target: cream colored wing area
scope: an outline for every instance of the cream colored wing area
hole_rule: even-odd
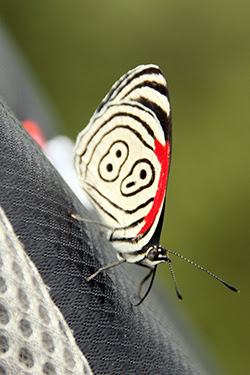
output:
[[[145,111],[138,103],[121,103],[116,105],[112,104],[108,106],[104,114],[93,121],[88,129],[79,135],[76,150],[76,158],[75,162],[78,175],[81,185],[89,195],[94,205],[105,223],[115,228],[123,228],[125,237],[128,234],[126,228],[130,227],[128,236],[136,236],[143,225],[143,218],[147,215],[151,208],[157,191],[161,168],[160,164],[154,152],[155,132],[162,138],[161,129],[157,119],[150,110]]]
[[[119,251],[128,259],[127,255],[141,249],[148,244],[154,235],[164,206],[165,194],[170,159],[171,145],[171,113],[167,83],[165,78],[157,65],[141,65],[122,76],[112,87],[101,103],[91,119],[89,125],[78,135],[75,152],[75,166],[80,184],[89,197],[104,223],[112,228],[108,234],[108,238]],[[136,261],[138,261],[138,255],[134,254]]]

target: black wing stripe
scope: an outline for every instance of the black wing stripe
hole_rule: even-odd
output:
[[[118,220],[108,211],[104,209],[104,208],[98,201],[94,199],[92,195],[91,194],[91,199],[95,204],[96,205],[106,214],[114,220],[119,224]]]
[[[121,207],[115,203],[113,202],[104,195],[94,186],[88,183],[88,186],[92,188],[94,190],[103,198],[113,206],[121,211],[122,211],[127,214],[133,214],[139,210],[145,207],[152,202],[153,202],[154,198],[154,197],[149,198],[149,199],[138,206],[132,210],[126,210]],[[92,195],[91,194],[91,199],[93,199]],[[99,205],[101,209],[103,208]],[[118,222],[118,221],[116,218],[115,220]],[[88,191],[87,192],[88,194]]]
[[[134,243],[139,243],[141,239],[144,239],[142,238],[146,237],[150,230],[150,227],[149,229],[140,235],[138,240],[136,240],[136,237],[128,237],[112,238],[111,236],[110,241],[113,242],[118,242],[123,243],[121,242],[136,244]],[[145,253],[145,250],[144,251]]]
[[[133,72],[128,79],[123,80],[120,84],[120,88],[119,86],[113,90],[110,91],[112,91],[110,96],[110,98],[115,91],[116,97],[127,85],[127,87],[135,80],[142,77],[143,76],[158,75],[163,77],[163,75],[160,70],[160,69],[155,67],[151,67],[142,70],[138,72]],[[144,82],[145,82],[148,80],[146,79]],[[113,98],[112,98],[113,100],[115,99]]]
[[[165,138],[165,139],[171,143],[172,137],[171,115],[171,112],[169,116],[167,114],[162,107],[159,106],[155,103],[147,99],[147,98],[142,97],[137,101],[139,102],[144,106],[152,110],[155,114],[161,124],[162,127],[164,132]]]
[[[144,81],[144,82],[138,84],[131,88],[132,89],[128,92],[126,94],[124,97],[125,98],[131,94],[134,90],[142,88],[148,87],[155,91],[157,91],[161,94],[167,97],[168,99],[168,91],[166,87],[166,86],[163,85],[153,81],[153,82],[148,81]],[[154,95],[153,91],[152,93],[152,97]]]
[[[140,123],[146,130],[151,137],[154,138],[154,133],[148,124],[139,117],[135,115],[131,114],[127,112],[119,112],[118,110],[118,112],[114,114],[110,117],[98,127],[98,128],[93,134],[86,146],[85,149],[81,155],[78,156],[82,157],[86,152],[89,144],[98,132],[108,123],[113,119],[117,117],[128,117],[132,118]],[[127,128],[131,130],[140,140],[145,146],[153,150],[153,148],[144,140],[139,132],[138,132],[133,128],[132,128],[128,125],[122,125],[111,128],[109,132],[105,133],[105,135],[117,128],[120,127]],[[99,145],[97,144],[94,149]]]
[[[138,72],[137,70],[131,72],[131,71],[126,74],[117,82],[115,84],[107,95],[103,100],[99,106],[96,112],[96,113],[100,112],[105,105],[110,101],[114,101],[123,89],[127,87],[131,84],[132,84],[134,80],[139,78],[145,75],[145,76],[154,75],[158,75],[164,78],[165,81],[165,79],[160,69],[156,67],[152,66],[148,67],[141,67],[141,70]],[[148,78],[144,81],[145,83],[148,79]],[[167,98],[168,96],[168,89],[167,91]],[[143,86],[143,81],[142,84]]]

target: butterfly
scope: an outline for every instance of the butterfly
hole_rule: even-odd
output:
[[[172,145],[172,132],[171,109],[167,81],[157,65],[140,65],[121,77],[114,85],[98,107],[87,126],[78,136],[75,149],[75,167],[80,184],[87,194],[100,217],[103,225],[106,229],[107,237],[117,252],[118,262],[101,268],[86,280],[89,281],[102,271],[121,264],[125,262],[137,264],[149,268],[149,274],[142,280],[139,290],[140,304],[147,296],[153,283],[158,263],[166,262],[169,264],[178,298],[182,298],[177,286],[170,260],[169,253],[177,255],[195,265],[184,257],[161,246],[159,242],[163,221],[166,192],[170,166]],[[144,296],[141,295],[143,285],[151,276],[151,281],[148,289]],[[236,289],[202,268],[198,266],[233,290]]]

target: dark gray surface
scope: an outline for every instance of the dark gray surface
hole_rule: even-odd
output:
[[[88,360],[95,374],[195,374],[216,373],[199,359],[201,356],[193,346],[191,338],[183,332],[172,318],[172,309],[157,303],[151,291],[151,298],[138,307],[133,307],[130,302],[137,290],[140,279],[129,272],[137,273],[138,266],[121,266],[99,275],[93,282],[86,283],[85,278],[102,265],[115,261],[116,257],[114,250],[100,233],[99,228],[92,224],[86,225],[71,218],[67,215],[68,209],[84,217],[89,217],[87,212],[48,161],[39,148],[5,106],[0,104],[0,202],[13,226],[15,232],[38,269],[45,283],[50,289],[50,294],[62,313],[73,332],[78,345]]]

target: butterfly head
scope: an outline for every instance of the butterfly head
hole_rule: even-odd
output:
[[[164,262],[170,262],[170,260],[168,256],[168,251],[164,248],[159,245],[153,245],[155,246],[151,246],[147,249],[144,261],[146,260],[147,263],[150,263],[151,267],[153,267],[158,264]]]

